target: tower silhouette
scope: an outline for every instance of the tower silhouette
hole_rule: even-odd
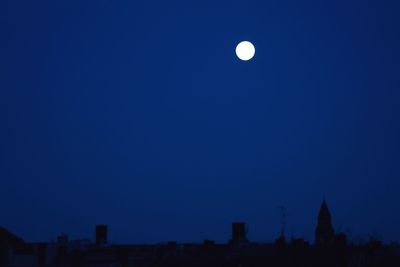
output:
[[[248,231],[246,228],[246,224],[242,222],[236,222],[232,223],[232,241],[236,243],[245,242],[247,242],[247,238],[246,236]]]
[[[334,231],[331,220],[331,215],[325,200],[323,200],[320,209],[318,216],[318,221],[317,226],[315,232],[315,241],[316,245],[327,245],[331,244],[334,238]]]
[[[97,225],[96,228],[96,245],[99,246],[106,245],[108,240],[108,229],[107,225]]]

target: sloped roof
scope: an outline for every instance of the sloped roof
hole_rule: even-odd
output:
[[[0,226],[0,245],[5,246],[14,247],[19,246],[25,243],[24,240],[10,232],[6,229]]]

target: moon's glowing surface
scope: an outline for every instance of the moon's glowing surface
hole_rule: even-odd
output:
[[[244,61],[247,61],[253,58],[255,54],[255,48],[253,44],[251,42],[247,41],[241,41],[236,47],[236,54],[238,58]]]

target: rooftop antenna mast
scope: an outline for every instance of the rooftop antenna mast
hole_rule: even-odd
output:
[[[285,238],[285,234],[286,220],[286,214],[284,206],[282,206],[284,205],[280,206],[281,218],[281,227],[280,234],[281,238]]]

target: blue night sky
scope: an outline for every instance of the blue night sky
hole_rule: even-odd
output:
[[[201,241],[206,238],[224,242],[230,239],[230,222],[243,221],[250,224],[249,239],[255,241],[271,241],[278,236],[280,225],[279,206],[284,205],[287,213],[287,234],[312,240],[319,207],[324,196],[332,213],[334,227],[338,231],[351,231],[351,239],[373,234],[387,241],[400,241],[400,122],[400,28],[400,1],[299,1],[295,0],[187,1],[182,0],[90,1],[49,0],[45,1],[2,0],[0,5],[0,225],[29,241],[46,241],[65,231],[72,238],[93,238],[95,224],[109,224],[111,242]],[[234,48],[240,40],[251,40],[257,49],[254,59],[246,62],[237,59]]]

